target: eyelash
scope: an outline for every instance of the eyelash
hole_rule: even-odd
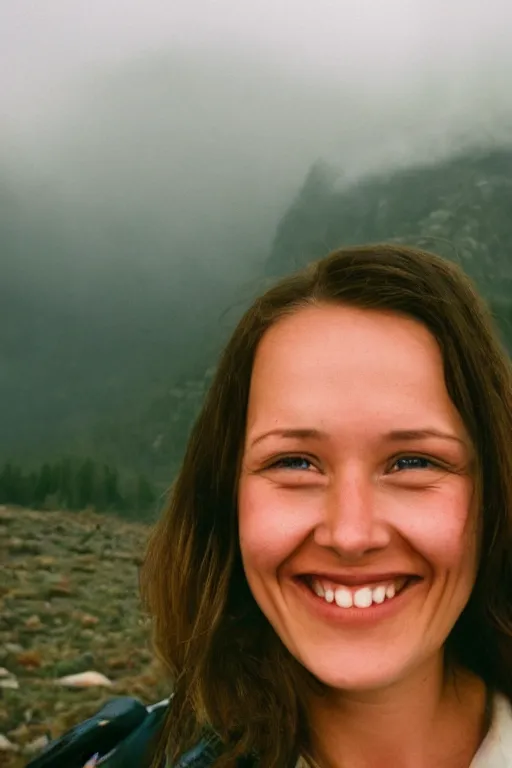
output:
[[[307,456],[299,455],[291,455],[281,457],[267,467],[269,469],[284,469],[292,472],[295,468],[282,466],[284,462],[291,461],[304,461],[312,464],[313,462]],[[400,461],[416,461],[425,462],[430,466],[426,467],[422,466],[419,469],[440,468],[441,465],[433,460],[421,455],[411,454],[397,457],[394,461],[393,467]],[[309,471],[302,468],[299,468],[299,471]],[[412,467],[412,469],[418,469],[417,467]]]
[[[288,455],[290,456],[285,456],[278,459],[267,467],[270,469],[292,469],[290,467],[278,466],[282,463],[288,461],[305,461],[312,465],[312,461],[308,458],[304,456],[298,455]]]

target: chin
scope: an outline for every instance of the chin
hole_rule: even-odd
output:
[[[298,659],[302,664],[316,679],[329,688],[349,692],[367,692],[385,689],[396,684],[411,674],[411,666],[406,663],[403,655],[399,658],[394,659],[388,658],[384,660],[379,656],[373,659],[369,658],[368,654],[358,653],[356,658],[344,655],[340,658],[340,654],[322,654],[322,658],[318,659],[318,649],[315,654],[297,655]]]

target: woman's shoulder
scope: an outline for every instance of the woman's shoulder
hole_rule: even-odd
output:
[[[509,699],[502,694],[496,693],[493,699],[492,718],[490,728],[480,748],[471,764],[470,768],[510,768],[512,764],[512,705]]]

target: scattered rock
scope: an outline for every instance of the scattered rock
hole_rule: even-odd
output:
[[[61,685],[68,687],[75,688],[104,687],[109,687],[113,684],[107,677],[102,674],[95,671],[91,670],[73,675],[69,675],[59,679],[57,682]]]
[[[22,653],[24,649],[23,648],[22,646],[16,643],[12,643],[6,642],[4,646],[5,651],[10,654],[17,654]]]
[[[8,736],[12,739],[14,739],[18,742],[24,743],[29,740],[30,734],[30,730],[26,723],[21,723],[18,727],[8,732]]]
[[[43,734],[32,741],[25,745],[24,752],[27,755],[34,755],[43,750],[48,744],[50,740],[46,734]]]
[[[18,746],[9,741],[3,734],[0,734],[0,752],[18,752]]]

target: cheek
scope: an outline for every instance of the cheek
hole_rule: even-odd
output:
[[[452,569],[471,567],[475,566],[478,536],[478,510],[473,495],[472,483],[466,478],[461,477],[449,487],[433,491],[415,508],[402,527],[402,535],[408,540],[409,544],[434,565]]]
[[[285,561],[304,541],[308,534],[308,527],[311,523],[311,515],[306,515],[298,496],[293,501],[293,495],[276,492],[276,488],[249,477],[240,484],[238,500],[240,546],[242,557],[246,570],[272,571]]]

